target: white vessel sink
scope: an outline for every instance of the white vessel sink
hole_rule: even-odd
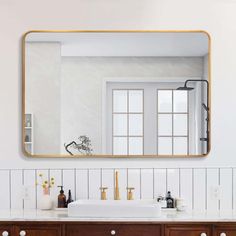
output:
[[[138,218],[147,217],[159,217],[161,213],[161,209],[160,204],[153,200],[133,200],[129,201],[125,200],[78,200],[68,205],[68,216],[73,217],[85,217],[83,218],[92,217],[100,218],[109,217],[114,218],[125,217],[129,218],[134,217]]]

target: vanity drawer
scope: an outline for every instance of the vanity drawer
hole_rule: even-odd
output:
[[[160,225],[144,224],[81,224],[79,225],[66,225],[66,227],[65,236],[113,236],[111,235],[118,236],[161,236],[161,229]]]
[[[36,223],[35,222],[31,223],[27,223],[19,224],[15,226],[15,235],[18,236],[61,236],[61,225],[59,224],[53,224],[45,222],[44,224],[40,223]]]
[[[166,225],[165,228],[165,236],[211,236],[211,226],[209,225]]]
[[[12,227],[9,225],[1,224],[0,227],[0,236],[9,236],[13,235],[12,232]]]
[[[120,235],[123,236],[161,236],[161,229],[160,225],[145,224],[141,225],[143,224],[130,224],[128,225],[122,225],[120,231]]]
[[[220,226],[222,225],[215,226],[214,231],[214,236],[236,236],[236,225],[234,224],[227,224],[229,225],[224,225]]]
[[[220,230],[216,232],[214,236],[236,236],[236,230]]]

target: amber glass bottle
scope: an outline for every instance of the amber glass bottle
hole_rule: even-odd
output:
[[[58,208],[65,208],[66,206],[66,197],[64,193],[63,186],[57,186],[61,188],[60,193],[58,196]]]

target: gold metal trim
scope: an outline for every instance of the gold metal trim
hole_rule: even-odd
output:
[[[134,158],[192,158],[207,157],[211,150],[211,73],[211,36],[207,31],[203,30],[30,30],[23,34],[22,39],[22,101],[21,106],[22,113],[21,117],[22,121],[22,126],[21,128],[22,132],[21,141],[23,154],[27,157],[42,158],[71,158],[69,159],[78,158],[84,158],[88,159],[99,158],[127,158],[125,159]],[[72,156],[70,155],[48,154],[42,154],[44,155],[36,154],[31,154],[26,151],[24,143],[25,132],[24,127],[25,102],[25,44],[27,35],[31,33],[203,33],[207,35],[208,39],[208,73],[209,91],[208,98],[210,111],[209,109],[209,150],[207,154],[191,155],[109,155],[105,154],[93,155],[89,156],[83,155],[76,155]]]

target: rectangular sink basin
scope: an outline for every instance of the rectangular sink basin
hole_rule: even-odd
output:
[[[155,217],[159,217],[161,213],[161,209],[160,204],[153,200],[129,200],[131,201],[125,200],[78,200],[68,205],[68,217],[79,217],[86,218],[90,217],[101,218],[107,217],[116,218],[124,217],[130,218]]]

